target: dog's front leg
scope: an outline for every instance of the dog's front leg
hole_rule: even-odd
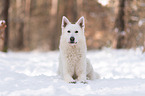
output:
[[[68,64],[66,63],[64,63],[63,74],[64,80],[68,83],[76,83],[76,82],[72,77],[72,68],[69,68]]]
[[[82,63],[81,62],[77,68],[78,80],[79,81],[82,83],[87,83],[86,80],[86,62],[84,60]]]
[[[86,82],[87,84],[86,79],[86,75],[87,74],[83,73],[79,75],[81,76],[78,77],[78,81],[80,81],[80,82],[85,84]]]
[[[66,74],[64,74],[64,80],[68,83],[76,83],[76,81],[70,76],[72,75]]]

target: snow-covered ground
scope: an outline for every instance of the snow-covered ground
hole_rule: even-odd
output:
[[[140,49],[134,50],[133,49],[127,50],[118,50],[108,49],[109,48],[101,50],[95,51],[88,51],[87,57],[91,60],[93,66],[95,71],[96,71],[101,75],[101,79],[90,81],[88,81],[88,84],[76,83],[78,84],[68,84],[64,82],[61,78],[62,77],[57,76],[58,58],[58,56],[59,52],[57,51],[44,53],[34,52],[18,52],[16,53],[12,52],[4,53],[0,52],[0,96],[70,96],[75,95],[84,96],[145,96],[145,52],[143,55]]]

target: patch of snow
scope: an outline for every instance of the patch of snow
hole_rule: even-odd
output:
[[[138,21],[139,19],[139,17],[135,16],[131,16],[131,19],[134,21]]]
[[[2,23],[5,23],[5,20],[0,20],[0,27]]]
[[[142,7],[145,7],[145,3],[140,3],[141,8]]]
[[[98,2],[104,6],[106,6],[109,2],[111,0],[98,0]]]
[[[124,32],[123,30],[121,33],[122,36],[125,36],[126,34],[125,30]]]
[[[72,96],[76,95],[83,96],[118,96],[144,96],[145,94],[145,59],[145,53],[143,54],[141,49],[137,48],[139,49],[133,50],[134,49],[127,50],[123,49],[119,50],[109,49],[110,48],[105,48],[102,50],[94,50],[88,52],[87,56],[90,60],[93,66],[95,71],[99,73],[101,75],[101,79],[89,81],[88,79],[88,84],[82,84],[78,82],[77,84],[69,84],[63,81],[61,77],[57,75],[58,59],[59,52],[57,51],[49,52],[45,53],[33,52],[21,52],[17,53],[13,52],[4,53],[0,52],[0,96]]]
[[[115,28],[115,32],[118,33],[119,29],[117,28]]]
[[[141,27],[145,21],[145,19],[141,19],[140,21],[139,19],[138,26]]]

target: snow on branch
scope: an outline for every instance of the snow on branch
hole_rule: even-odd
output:
[[[6,25],[5,20],[0,20],[0,39],[4,39],[4,38],[3,34],[6,27]]]

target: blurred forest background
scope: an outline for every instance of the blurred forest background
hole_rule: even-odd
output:
[[[104,47],[123,48],[135,48],[139,46],[145,46],[145,0],[0,0],[0,20],[6,20],[6,26],[7,24],[5,35],[5,39],[0,41],[0,50],[7,50],[7,48],[11,50],[18,51],[22,50],[23,51],[38,50],[42,51],[57,50],[59,45],[59,41],[61,33],[61,20],[63,15],[67,17],[70,21],[74,23],[82,16],[84,16],[86,25],[85,32],[87,43],[88,49],[100,49]]]

